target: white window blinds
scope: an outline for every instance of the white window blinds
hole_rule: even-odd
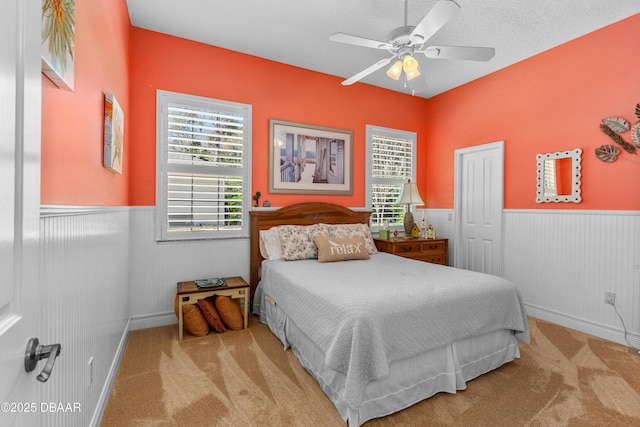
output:
[[[158,228],[160,240],[248,236],[247,216],[250,203],[250,166],[251,106],[169,92],[158,91],[158,119],[159,123],[158,160],[159,171],[157,195],[160,223]]]
[[[410,179],[415,181],[415,156],[416,134],[410,132],[367,126],[367,139],[369,158],[369,184],[366,188],[369,192],[368,198],[372,212],[371,221],[372,227],[380,227],[387,221],[392,227],[401,225],[406,207],[396,204],[403,184]]]

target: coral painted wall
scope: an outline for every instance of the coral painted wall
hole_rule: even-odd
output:
[[[636,15],[579,38],[485,77],[432,98],[427,102],[427,150],[423,150],[419,162],[425,173],[427,206],[437,208],[452,208],[454,204],[454,149],[505,140],[505,208],[624,210],[640,210],[640,156],[622,152],[614,163],[605,163],[595,158],[594,149],[603,144],[614,144],[599,128],[602,118],[619,115],[632,123],[638,120],[634,113],[635,106],[640,100],[640,55],[636,54],[640,46],[640,15]],[[582,203],[536,203],[536,154],[568,150],[582,148]],[[631,142],[630,133],[620,134],[627,142]]]
[[[131,117],[129,109],[129,72],[128,57],[130,23],[126,0],[77,0],[75,12],[75,88],[73,92],[57,88],[46,76],[42,76],[42,164],[41,203],[48,204],[93,206],[98,205],[128,205],[128,184]],[[110,171],[102,167],[103,149],[104,93],[113,93],[125,114],[124,159],[122,175]]]
[[[429,208],[453,208],[454,149],[505,140],[505,208],[578,209],[640,209],[640,157],[623,152],[615,163],[604,163],[595,158],[594,148],[612,141],[597,128],[602,118],[617,114],[635,123],[634,106],[640,99],[640,56],[634,54],[640,35],[640,15],[636,15],[426,101],[364,84],[342,87],[339,78],[130,26],[125,0],[76,1],[75,92],[58,89],[43,75],[42,203],[69,205],[155,205],[155,95],[157,88],[250,104],[253,108],[253,162],[252,193],[259,192],[276,207],[300,201],[324,200],[352,207],[364,205],[365,125],[369,124],[418,132],[418,183]],[[354,194],[350,196],[324,196],[268,194],[268,120],[274,118],[354,130]],[[583,148],[582,204],[535,204],[535,154]],[[125,113],[124,174],[115,174],[102,167],[103,93],[114,92]],[[621,136],[630,142],[629,132]]]
[[[427,126],[423,118],[427,100],[409,96],[363,84],[343,87],[339,78],[259,58],[134,27],[131,31],[130,95],[132,115],[136,123],[131,129],[129,154],[135,167],[130,176],[130,205],[155,205],[155,200],[156,90],[160,89],[250,104],[253,110],[252,175],[252,194],[261,191],[261,201],[269,200],[274,207],[302,201],[327,201],[351,207],[364,206],[365,126],[368,124],[418,132],[418,151],[423,150]],[[352,196],[298,195],[268,194],[268,123],[270,118],[349,129],[354,131],[354,192]],[[418,180],[425,180],[418,174]]]

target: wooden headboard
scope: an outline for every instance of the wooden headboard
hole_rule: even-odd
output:
[[[259,281],[259,268],[263,259],[260,253],[259,244],[259,232],[274,226],[287,224],[294,225],[309,225],[317,223],[337,224],[344,223],[363,223],[369,225],[371,211],[354,211],[346,207],[324,202],[309,202],[296,204],[269,211],[250,211],[250,291],[251,303],[253,303],[254,294]]]

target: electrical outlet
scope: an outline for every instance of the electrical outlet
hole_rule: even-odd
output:
[[[607,304],[614,305],[615,303],[615,292],[609,291],[605,291],[604,298],[604,302]]]

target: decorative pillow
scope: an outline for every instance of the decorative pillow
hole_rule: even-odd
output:
[[[369,259],[369,255],[365,245],[365,240],[361,237],[348,238],[317,236],[314,239],[318,249],[318,262],[329,262],[351,260],[362,260]]]
[[[183,328],[193,335],[199,337],[207,335],[209,331],[209,325],[201,311],[196,304],[183,304]],[[176,295],[174,309],[178,316],[178,295]]]
[[[259,242],[260,250],[261,255],[264,259],[273,260],[281,259],[283,256],[278,229],[278,226],[265,230],[261,230],[259,234],[260,236]]]
[[[329,236],[327,224],[314,224],[309,226],[287,225],[278,226],[279,235],[284,259],[288,261],[294,260],[309,259],[317,258],[317,249],[313,239],[316,236],[320,235]]]
[[[368,225],[361,223],[356,224],[335,224],[329,225],[329,236],[346,238],[351,237],[361,237],[364,239],[367,250],[370,255],[378,253]]]
[[[209,325],[217,332],[221,333],[226,331],[225,326],[215,306],[212,298],[206,298],[204,299],[200,299],[197,304],[206,320]]]
[[[243,323],[244,319],[239,300],[234,300],[227,296],[216,296],[214,303],[216,308],[225,325],[230,329],[236,331],[243,329]]]

